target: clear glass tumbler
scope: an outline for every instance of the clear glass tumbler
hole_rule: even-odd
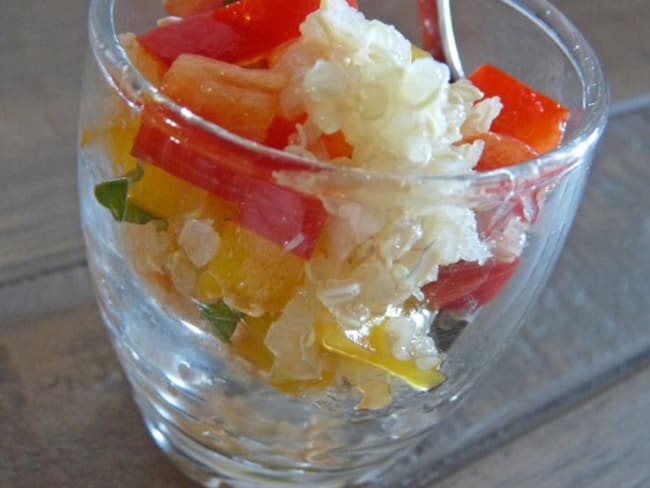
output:
[[[89,23],[91,49],[85,72],[80,123],[79,182],[82,221],[90,267],[103,319],[145,422],[154,440],[186,474],[206,486],[354,486],[400,476],[395,463],[454,409],[506,347],[550,273],[570,227],[582,193],[594,148],[606,124],[607,89],[599,63],[585,39],[558,10],[544,0],[466,0],[454,3],[455,28],[461,57],[468,72],[483,63],[494,64],[571,109],[565,137],[560,147],[527,162],[502,169],[460,176],[428,177],[366,170],[306,159],[269,148],[237,136],[179,106],[159,91],[134,67],[118,40],[119,33],[147,31],[164,15],[160,0],[91,0]],[[481,239],[490,242],[494,260],[498,252],[520,246],[507,258],[506,283],[496,296],[468,313],[422,308],[418,291],[399,305],[364,302],[364,290],[356,291],[354,307],[371,315],[380,304],[385,316],[410,315],[432,337],[441,361],[436,371],[445,378],[436,388],[412,387],[396,377],[350,368],[346,380],[323,386],[325,372],[314,378],[308,357],[334,324],[324,323],[307,333],[300,326],[317,323],[324,302],[296,298],[307,273],[314,282],[332,264],[295,251],[305,244],[300,240],[270,249],[264,238],[239,229],[242,209],[230,208],[233,200],[254,209],[251,219],[261,219],[272,233],[310,217],[293,212],[298,205],[307,213],[323,201],[331,246],[344,246],[350,232],[335,216],[354,210],[368,226],[378,212],[393,224],[380,231],[397,238],[422,219],[448,208],[462,219],[470,215],[478,225]],[[291,306],[293,333],[301,335],[301,352],[289,365],[305,371],[304,382],[273,382],[272,358],[252,332],[246,346],[221,338],[241,319],[253,330],[265,317],[249,300],[234,312],[231,308],[209,309],[197,297],[196,283],[206,269],[222,277],[221,287],[263,293],[275,316]],[[199,155],[207,165],[224,165],[223,179],[210,180],[216,192],[232,192],[230,203],[216,202],[205,188],[188,183],[168,185],[175,178],[142,162],[139,167],[130,153],[145,106],[160,143],[175,159]],[[118,222],[97,201],[97,184],[128,174],[114,184],[131,193],[130,184],[141,179],[164,215],[192,214],[195,227],[148,216],[138,208],[127,208],[131,223]],[[419,40],[416,0],[358,0],[365,14],[395,25],[417,45]],[[187,234],[205,231],[206,221],[219,231],[201,234],[230,247],[230,253],[217,264],[178,253]],[[372,245],[356,255],[375,285],[388,281],[366,256],[373,252]],[[422,253],[445,243],[445,235],[420,247]],[[364,353],[349,348],[340,362],[352,361]],[[345,350],[332,334],[328,351]],[[417,261],[409,271],[412,275],[428,264]],[[296,347],[294,335],[285,336],[286,348]],[[287,306],[286,301],[287,287],[295,294]],[[290,257],[272,257],[288,249]],[[487,281],[502,278],[488,273]]]

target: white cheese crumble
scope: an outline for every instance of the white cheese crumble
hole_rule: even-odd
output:
[[[179,235],[178,240],[180,246],[185,252],[195,266],[200,267],[207,265],[218,250],[220,245],[220,238],[216,231],[212,227],[213,221],[208,219],[206,220],[199,220],[190,218],[184,221],[184,225]]]

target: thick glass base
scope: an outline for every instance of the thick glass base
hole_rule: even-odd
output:
[[[309,486],[314,488],[365,487],[372,486],[372,480],[378,480],[392,463],[388,460],[373,467],[354,468],[347,471],[312,471],[271,468],[250,463],[215,451],[206,447],[171,423],[159,411],[154,400],[136,389],[134,393],[135,400],[141,412],[148,430],[158,446],[182,472],[205,487],[260,488],[264,487],[285,488]]]

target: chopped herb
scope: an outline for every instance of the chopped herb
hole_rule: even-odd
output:
[[[96,199],[111,212],[115,220],[122,221],[125,212],[128,188],[128,184],[126,178],[121,178],[117,179],[111,180],[96,185],[94,191]]]
[[[95,186],[94,193],[98,202],[109,210],[116,221],[138,224],[145,224],[151,221],[158,231],[167,229],[167,222],[163,219],[152,215],[133,201],[128,196],[128,189],[130,185],[138,181],[143,175],[143,169],[138,165],[134,170],[121,177],[106,181]]]
[[[225,6],[236,2],[240,0],[225,0],[223,4],[223,6]]]
[[[220,301],[210,304],[199,304],[198,308],[203,317],[213,325],[219,335],[224,341],[229,342],[235,330],[237,325],[244,315],[228,307],[223,300],[218,300]]]

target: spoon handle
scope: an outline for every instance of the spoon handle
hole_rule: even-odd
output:
[[[464,73],[457,47],[454,34],[451,15],[450,0],[418,0],[418,11],[423,49],[429,52],[433,57],[439,61],[445,62],[449,65],[451,77],[454,80],[464,77]]]
[[[445,59],[450,69],[452,79],[455,80],[462,78],[465,76],[455,37],[451,12],[450,0],[436,0],[438,12],[438,22],[441,44]]]

